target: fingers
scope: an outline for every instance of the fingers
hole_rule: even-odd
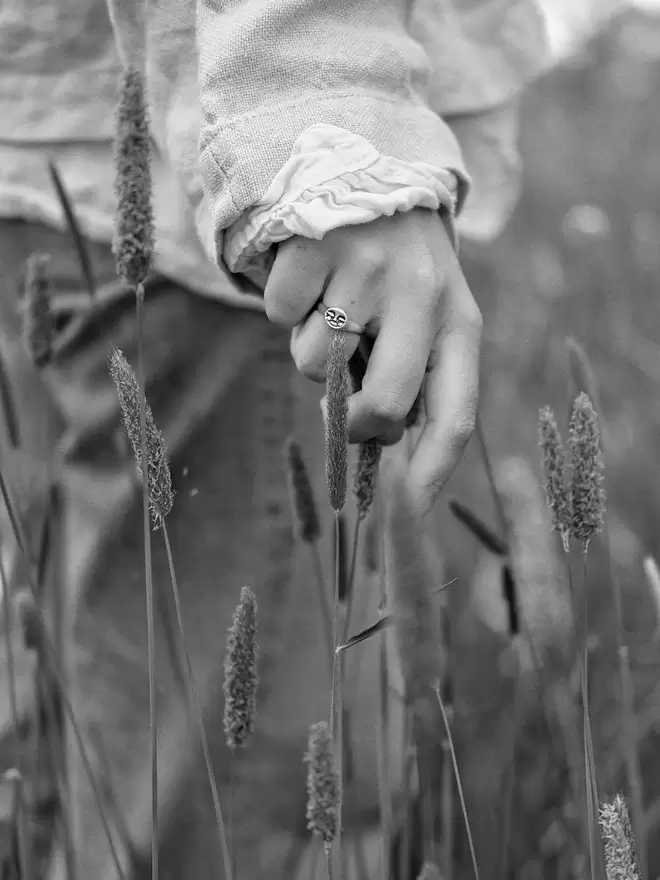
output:
[[[447,322],[434,341],[434,361],[426,379],[424,397],[426,420],[410,462],[409,479],[424,515],[429,511],[458,462],[474,428],[478,401],[479,381],[479,357],[482,329],[481,315],[461,274],[454,284],[452,295],[456,301],[449,314]]]
[[[363,442],[375,437],[381,438],[394,428],[401,430],[406,417],[413,405],[424,378],[434,328],[428,308],[424,305],[422,293],[433,288],[435,282],[417,277],[411,280],[411,296],[404,295],[391,297],[372,351],[362,385],[362,390],[350,397],[348,414],[349,442],[354,443]],[[400,284],[401,280],[393,277],[389,283]]]
[[[383,446],[393,446],[400,442],[404,435],[405,431],[405,421],[393,425],[378,436],[378,439]],[[327,424],[327,400],[325,395],[320,399],[320,406],[324,423]]]
[[[270,321],[282,327],[291,328],[303,321],[318,300],[323,294],[332,276],[326,249],[319,247],[320,242],[295,236],[280,244],[264,292],[264,301],[266,313]]]

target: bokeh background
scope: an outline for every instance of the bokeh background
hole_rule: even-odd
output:
[[[603,799],[621,790],[629,795],[622,758],[618,666],[612,576],[618,578],[622,588],[624,633],[632,664],[651,879],[660,876],[660,772],[658,726],[660,721],[658,611],[642,566],[646,554],[660,557],[660,3],[581,3],[568,0],[546,0],[545,8],[557,65],[525,93],[522,118],[523,194],[507,230],[491,246],[463,244],[464,268],[484,316],[481,420],[492,464],[505,484],[517,472],[532,495],[543,480],[537,434],[538,408],[550,403],[564,432],[576,389],[565,338],[576,337],[591,361],[599,390],[605,451],[608,533],[589,554],[591,700],[592,730]],[[498,566],[452,516],[445,499],[437,523],[448,576],[459,577],[450,599],[458,739],[480,862],[489,876],[525,878],[587,877],[579,855],[579,823],[569,793],[570,764],[557,755],[562,740],[542,719],[553,714],[545,687],[522,689],[506,676],[511,650]],[[569,632],[557,607],[567,590],[566,574],[553,557],[557,543],[538,554],[539,566],[530,575],[529,596],[520,597],[550,654],[546,669],[560,697],[577,693],[564,664]],[[498,530],[498,518],[476,437],[447,490]],[[606,548],[609,540],[614,565],[610,572]]]

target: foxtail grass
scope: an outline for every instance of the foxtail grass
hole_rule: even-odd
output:
[[[581,677],[587,804],[589,831],[591,877],[595,880],[601,869],[602,859],[597,824],[599,801],[597,776],[593,748],[589,707],[588,674],[588,576],[587,565],[589,542],[601,531],[603,524],[605,501],[602,485],[602,463],[600,455],[600,437],[596,413],[587,395],[583,392],[575,399],[569,428],[569,445],[572,469],[571,490],[572,516],[570,537],[581,545],[583,557],[582,591],[583,597],[583,636]]]
[[[566,342],[573,382],[580,393],[576,401],[580,400],[586,413],[584,430],[593,438],[587,445],[587,454],[593,460],[592,469],[596,472],[591,482],[591,500],[586,502],[601,510],[601,516],[593,516],[592,530],[594,535],[604,528],[604,539],[613,598],[615,625],[621,694],[621,731],[622,749],[631,796],[633,816],[633,825],[639,849],[639,859],[643,876],[648,874],[646,835],[643,819],[644,812],[640,760],[637,744],[638,735],[634,701],[634,690],[630,664],[629,652],[624,633],[622,588],[612,553],[612,539],[610,526],[604,516],[605,505],[604,468],[601,455],[607,456],[610,437],[605,420],[596,373],[584,348],[576,338],[568,337]],[[588,427],[593,422],[596,427]]]
[[[34,616],[39,626],[38,644],[42,647],[46,656],[49,668],[55,680],[59,697],[76,742],[84,769],[90,783],[114,865],[121,880],[125,880],[126,874],[117,850],[96,776],[93,770],[83,737],[67,692],[66,678],[61,668],[57,652],[48,633],[47,625],[38,601],[39,592],[34,579],[32,561],[24,528],[19,517],[2,469],[0,469],[0,494],[8,514],[11,528],[21,557],[26,567],[28,589],[34,612]]]
[[[179,637],[178,648],[171,647],[173,663],[176,672],[183,669],[184,686],[200,732],[200,737],[213,800],[227,880],[232,880],[231,864],[220,802],[201,712],[194,684],[194,677],[186,639],[179,591],[172,550],[166,523],[166,518],[173,508],[174,500],[168,457],[163,436],[157,428],[151,409],[139,387],[136,376],[122,352],[116,350],[111,357],[110,372],[117,389],[125,428],[135,455],[138,471],[147,499],[142,508],[153,521],[154,528],[162,531],[167,558],[177,618]],[[152,775],[152,797],[157,794],[157,786],[154,791]],[[146,466],[142,454],[145,449],[147,453]],[[150,540],[149,522],[147,518],[146,526]],[[165,609],[163,613],[166,621],[169,615]],[[152,749],[157,745],[152,736]],[[138,432],[138,419],[141,427]]]
[[[240,601],[234,615],[233,622],[228,634],[225,667],[224,692],[225,696],[224,717],[224,727],[230,752],[229,785],[230,807],[230,826],[234,861],[232,865],[233,874],[236,875],[236,847],[234,837],[234,812],[233,808],[234,788],[234,773],[235,749],[245,747],[253,731],[256,708],[256,696],[258,681],[257,665],[258,649],[256,642],[257,604],[255,596],[248,587],[242,587]]]
[[[338,761],[334,750],[332,734],[326,721],[310,725],[308,750],[304,759],[308,767],[307,782],[308,799],[307,804],[307,812],[308,828],[321,839],[325,851],[328,880],[333,877],[331,851],[332,843],[340,837],[342,781]]]
[[[23,340],[26,352],[34,365],[40,369],[50,364],[53,356],[54,322],[50,299],[50,289],[48,273],[49,254],[32,253],[26,262],[23,294],[21,303],[23,323]]]
[[[334,582],[333,665],[330,708],[330,735],[336,746],[340,778],[343,764],[342,729],[343,712],[340,675],[341,663],[336,653],[342,628],[343,604],[340,600],[340,543],[341,539],[339,515],[345,504],[347,492],[348,448],[348,415],[349,373],[345,334],[341,331],[332,331],[328,349],[326,395],[325,453],[329,502],[335,514],[335,549]],[[341,801],[338,806],[338,825],[336,838],[339,858],[341,857]]]
[[[640,874],[637,862],[636,844],[626,803],[621,794],[617,794],[611,803],[606,803],[601,807],[599,820],[605,852],[605,865],[607,880],[640,880],[647,875]]]
[[[147,431],[143,342],[143,318],[144,284],[152,264],[154,227],[151,201],[152,189],[150,158],[150,135],[145,85],[142,73],[130,67],[123,70],[117,114],[115,191],[118,204],[113,248],[116,256],[118,274],[134,290],[136,302],[138,362],[140,447],[139,465],[142,473],[143,533],[145,552],[145,589],[146,593],[151,761],[152,817],[151,868],[152,880],[158,880],[159,869],[158,818],[158,772],[155,661],[155,634],[151,539],[150,528]]]

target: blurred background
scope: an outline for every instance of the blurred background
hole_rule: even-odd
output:
[[[605,451],[608,533],[589,554],[591,714],[602,801],[621,791],[630,796],[622,757],[618,662],[612,577],[622,584],[624,634],[632,664],[651,879],[660,876],[660,771],[658,729],[660,718],[658,612],[642,566],[646,553],[660,558],[660,81],[660,2],[614,3],[543,0],[557,67],[526,92],[522,121],[523,195],[505,232],[491,246],[463,244],[462,253],[466,274],[484,315],[481,419],[489,456],[505,484],[517,467],[529,507],[543,480],[537,436],[538,408],[552,405],[564,436],[577,387],[572,378],[566,336],[577,338],[593,364],[600,398]],[[523,878],[587,877],[579,852],[579,823],[569,793],[570,761],[562,756],[561,736],[542,719],[553,715],[545,686],[526,691],[507,677],[511,641],[502,594],[500,566],[450,513],[445,500],[437,525],[449,575],[460,579],[450,598],[456,723],[480,865],[507,865],[508,874],[492,868],[492,876]],[[553,543],[530,576],[530,595],[520,598],[552,660],[545,667],[559,684],[556,694],[576,694],[561,660],[570,634],[557,605],[567,589],[565,572],[556,562],[558,545]],[[499,531],[498,517],[476,436],[447,490]],[[613,570],[605,550],[610,541]]]

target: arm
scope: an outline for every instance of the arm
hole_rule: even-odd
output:
[[[517,190],[515,98],[522,84],[541,69],[544,57],[541,20],[531,0],[417,0],[255,0],[199,1],[196,11],[190,0],[164,0],[144,6],[134,0],[108,0],[124,60],[145,63],[152,101],[152,125],[159,147],[181,175],[196,216],[199,234],[211,259],[225,262],[230,271],[240,272],[261,260],[262,285],[272,262],[272,244],[296,234],[317,239],[331,229],[421,205],[441,210],[450,224],[466,203],[471,176],[477,177],[460,229],[466,234],[487,237],[499,229]]]

